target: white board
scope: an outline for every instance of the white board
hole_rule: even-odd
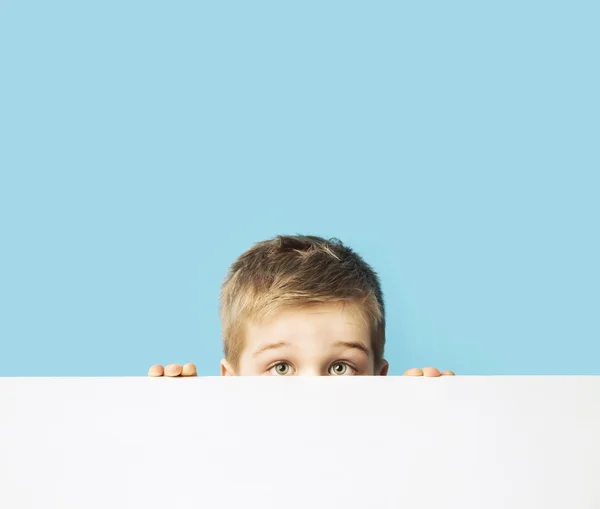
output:
[[[110,378],[0,379],[0,507],[8,509],[177,508],[355,508],[448,507],[466,509],[600,509],[600,377],[463,377],[435,379],[391,377],[353,377],[339,378],[211,377],[192,379]]]

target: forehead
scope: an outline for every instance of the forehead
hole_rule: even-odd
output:
[[[251,342],[255,338],[259,340],[314,336],[332,337],[336,336],[353,337],[364,337],[369,335],[369,326],[362,313],[353,305],[343,305],[339,303],[320,303],[301,306],[286,307],[275,312],[260,321],[251,321],[246,324],[245,338],[247,342]]]

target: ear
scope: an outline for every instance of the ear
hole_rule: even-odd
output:
[[[222,359],[221,362],[221,376],[235,376],[235,373],[230,364],[226,359]]]
[[[389,368],[389,364],[386,360],[382,360],[382,363],[381,363],[378,375],[381,376],[386,376],[388,373]]]

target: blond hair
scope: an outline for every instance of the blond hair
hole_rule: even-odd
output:
[[[376,273],[359,255],[336,239],[326,239],[315,236],[280,236],[257,243],[239,257],[231,266],[221,289],[220,310],[225,358],[236,368],[244,346],[244,324],[251,320],[259,320],[283,306],[305,306],[319,303],[330,302],[353,305],[369,325],[376,369],[382,362],[385,342],[385,310],[380,281]]]

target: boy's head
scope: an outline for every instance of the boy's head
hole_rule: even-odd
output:
[[[337,240],[328,240],[313,236],[279,236],[273,239],[257,243],[234,262],[230,269],[221,291],[221,317],[225,358],[222,362],[221,372],[226,375],[386,375],[387,363],[383,358],[385,339],[385,311],[382,291],[378,277],[371,267],[357,254]]]

